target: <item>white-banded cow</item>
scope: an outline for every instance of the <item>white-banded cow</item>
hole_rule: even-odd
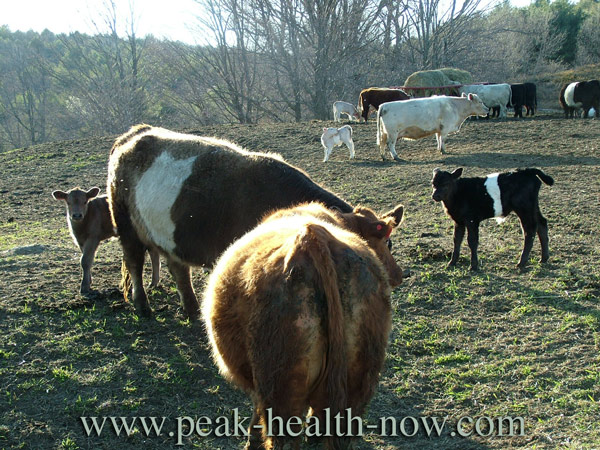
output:
[[[488,108],[499,107],[500,111],[499,118],[507,118],[507,105],[512,104],[511,99],[511,88],[509,84],[503,83],[501,84],[477,85],[465,85],[459,88],[459,93],[461,94],[470,94],[468,93],[476,94],[480,99]]]
[[[124,256],[124,282],[130,276],[134,305],[139,315],[149,316],[151,311],[142,282],[144,248],[156,248],[167,257],[169,269],[175,280],[185,313],[191,319],[198,318],[199,308],[190,277],[190,266],[211,265],[232,242],[257,224],[265,214],[273,210],[309,201],[317,201],[345,212],[352,212],[352,206],[312,181],[307,174],[283,161],[280,156],[246,151],[232,143],[218,139],[177,133],[164,129],[141,124],[117,139],[111,151],[108,170],[108,197],[112,215],[119,234]],[[127,297],[127,282],[123,293]]]
[[[476,95],[470,94],[461,97],[439,96],[384,103],[379,109],[377,119],[377,141],[382,159],[385,159],[385,148],[389,149],[391,156],[396,160],[400,160],[395,149],[396,142],[399,137],[407,139],[418,139],[435,134],[437,141],[437,148],[441,153],[445,152],[444,140],[449,133],[458,132],[465,119],[472,115],[484,115],[488,114],[488,109]]]
[[[565,118],[573,118],[576,110],[581,108],[583,110],[581,115],[583,118],[588,117],[590,109],[595,109],[595,117],[600,117],[600,80],[590,80],[588,81],[574,82],[563,86],[559,95],[559,101],[564,111]]]
[[[352,449],[350,434],[357,436],[361,429],[347,427],[349,407],[354,418],[362,415],[375,390],[384,359],[391,322],[390,288],[401,283],[402,272],[388,250],[386,241],[392,231],[402,221],[403,207],[399,206],[380,218],[367,208],[357,208],[351,213],[337,213],[314,203],[275,212],[229,247],[219,259],[208,281],[203,300],[203,314],[214,357],[223,376],[251,395],[254,413],[249,424],[247,450],[298,448],[305,415],[310,407],[312,423],[318,420],[320,430],[337,429],[331,436],[329,449]],[[265,428],[270,416],[280,418],[269,434]],[[344,424],[336,428],[337,418]]]
[[[505,173],[495,173],[485,177],[460,178],[464,169],[458,168],[451,173],[437,169],[433,170],[432,188],[433,186],[432,200],[443,203],[445,211],[454,220],[454,246],[449,267],[456,266],[460,253],[460,248],[466,229],[468,233],[468,242],[471,252],[470,270],[478,270],[477,250],[479,239],[479,223],[491,217],[504,218],[514,210],[520,220],[524,237],[524,247],[517,267],[522,269],[526,266],[536,233],[539,238],[542,249],[541,262],[546,262],[549,257],[548,232],[548,222],[540,212],[538,196],[542,181],[549,186],[555,181],[539,169],[531,168]]]
[[[321,142],[324,148],[324,158],[323,162],[327,162],[332,151],[333,147],[340,146],[344,144],[348,147],[350,154],[350,159],[355,158],[354,145],[352,138],[352,129],[349,125],[345,125],[339,128],[323,128],[323,132],[321,138]]]
[[[92,279],[91,270],[97,249],[101,241],[117,236],[116,230],[112,222],[106,195],[98,196],[100,190],[97,186],[86,191],[76,188],[67,191],[56,190],[51,194],[54,198],[65,202],[67,210],[67,221],[69,230],[73,240],[82,252],[80,262],[83,274],[79,292],[86,295],[90,290]],[[160,259],[157,250],[150,250],[150,256],[152,267],[152,279],[151,286],[157,286],[160,278]]]
[[[360,116],[355,106],[350,103],[342,101],[337,101],[333,103],[333,114],[335,122],[340,122],[342,114],[347,116],[349,120],[360,120]]]

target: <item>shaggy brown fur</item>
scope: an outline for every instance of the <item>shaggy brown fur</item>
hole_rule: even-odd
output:
[[[369,210],[361,207],[357,213],[343,214],[333,213],[318,204],[309,204],[275,213],[232,245],[219,260],[208,282],[204,296],[203,313],[216,362],[225,378],[250,393],[254,406],[247,449],[280,448],[286,443],[298,447],[299,439],[293,439],[275,425],[271,432],[284,436],[266,436],[268,415],[283,418],[284,427],[290,417],[304,417],[308,411],[319,420],[320,432],[324,433],[327,407],[329,412],[331,430],[336,430],[333,418],[340,412],[345,421],[349,407],[354,417],[362,415],[375,390],[384,359],[391,322],[390,293],[390,271],[384,267],[382,249],[391,257],[386,242],[389,234],[401,221],[403,208],[399,207],[379,219]],[[334,435],[328,442],[332,449],[350,448],[351,438]],[[360,229],[367,241],[348,229]],[[396,264],[394,273],[402,273]],[[262,432],[253,425],[263,425]]]
[[[190,277],[190,266],[211,265],[230,243],[255,226],[267,212],[309,201],[318,201],[346,212],[353,211],[350,205],[312,181],[304,172],[286,163],[277,155],[248,152],[228,142],[216,139],[176,133],[160,128],[138,125],[117,140],[109,160],[108,195],[112,216],[119,233],[124,255],[124,279],[131,273],[133,301],[138,313],[145,316],[152,315],[141,279],[144,247],[157,248],[167,257],[169,270],[175,278],[186,315],[195,320],[199,313],[199,307]],[[136,201],[145,196],[152,203],[151,192],[137,192],[137,183],[158,158],[165,155],[178,162],[195,156],[191,173],[176,189],[180,189],[167,217],[175,226],[171,239],[175,244],[175,249],[166,249],[159,246],[137,209]],[[157,180],[157,184],[171,190],[168,182]]]

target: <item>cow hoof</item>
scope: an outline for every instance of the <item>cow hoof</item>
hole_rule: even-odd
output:
[[[478,267],[479,266],[471,266],[470,269],[471,272],[477,272],[479,270]]]
[[[152,314],[152,309],[148,306],[150,305],[145,305],[141,306],[137,305],[135,307],[136,314],[141,317],[149,319],[152,318],[153,312]]]
[[[397,162],[403,162],[403,160],[397,156],[394,156],[393,159]]]

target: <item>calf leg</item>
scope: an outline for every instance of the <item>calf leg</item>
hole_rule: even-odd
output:
[[[524,238],[524,245],[517,268],[524,269],[527,264],[529,257],[533,244],[534,238],[537,233],[537,221],[531,213],[521,213],[523,214],[518,214],[521,222],[521,225]]]
[[[354,144],[352,139],[350,138],[346,143],[347,146],[349,150],[350,155],[350,159],[354,159],[355,157]]]
[[[547,262],[549,258],[549,248],[548,227],[548,223],[546,218],[542,216],[542,215],[538,207],[537,217],[538,215],[538,225],[537,232],[541,246],[542,250],[542,254],[541,261],[543,263]]]
[[[470,249],[471,253],[470,270],[474,271],[478,270],[478,255],[477,255],[479,236],[479,222],[470,222],[468,225],[468,235],[467,239]]]
[[[80,293],[83,294],[88,293],[90,290],[92,279],[91,274],[91,270],[92,266],[95,256],[97,248],[99,244],[99,240],[93,239],[88,239],[84,244],[82,248],[82,255],[80,261],[81,267],[83,272],[81,284],[80,289]]]
[[[323,162],[327,162],[332,151],[333,146],[329,146],[331,147],[325,147],[324,150],[324,158]]]
[[[161,265],[160,258],[158,250],[154,249],[147,249],[150,257],[152,269],[152,279],[150,287],[157,287],[160,279],[160,271]]]
[[[185,315],[192,321],[197,319],[199,315],[199,306],[193,287],[191,280],[191,274],[190,267],[180,263],[171,258],[168,258],[168,264],[169,270],[175,280],[180,298],[182,303]]]
[[[454,243],[452,255],[451,259],[448,265],[449,268],[455,266],[459,258],[460,252],[460,248],[464,237],[465,231],[465,225],[461,224],[455,223],[454,228],[454,232],[453,239]]]
[[[259,425],[260,413],[255,401],[254,401],[253,410],[253,414],[249,425],[248,432],[248,440],[243,450],[259,450],[264,448],[262,445],[263,441],[261,429],[255,425]]]

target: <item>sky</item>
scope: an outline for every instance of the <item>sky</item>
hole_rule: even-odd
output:
[[[94,20],[101,26],[100,14],[107,9],[103,6],[107,0],[0,0],[0,25],[7,25],[11,31],[32,31],[40,32],[47,29],[56,34],[78,31],[89,34],[98,34],[93,24]],[[200,13],[200,8],[196,0],[114,0],[123,26],[125,25],[125,18],[129,17],[129,4],[133,1],[136,23],[136,33],[139,38],[151,33],[155,37],[195,44],[205,42],[194,29],[198,24],[197,17]],[[511,0],[511,5],[518,7],[527,6],[534,0]],[[100,32],[106,32],[108,28],[101,28]],[[118,34],[125,36],[124,29]]]
[[[103,27],[100,31],[106,33],[107,29],[101,19],[101,14],[106,11],[104,0],[0,0],[0,25],[7,25],[11,31],[25,31],[32,30],[38,32],[47,29],[54,33],[67,33],[78,31],[89,34],[97,34],[94,21]],[[197,40],[195,34],[191,29],[196,25],[200,9],[199,5],[193,0],[133,0],[135,21],[137,25],[136,34],[140,37],[151,34],[158,38],[166,38],[172,40],[195,44]],[[130,17],[130,0],[115,0],[118,14],[124,27],[126,18]],[[118,33],[124,35],[124,29]]]

